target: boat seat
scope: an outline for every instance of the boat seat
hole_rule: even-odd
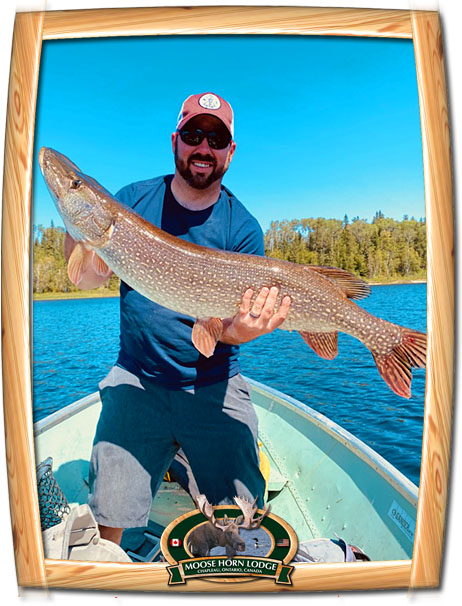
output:
[[[147,527],[133,528],[125,529],[122,536],[121,546],[125,551],[133,562],[146,562],[159,561],[161,555],[160,544],[160,540],[165,527],[149,520]]]

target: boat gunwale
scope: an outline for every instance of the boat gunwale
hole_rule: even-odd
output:
[[[96,391],[56,411],[34,423],[33,428],[34,439],[46,431],[54,427],[63,421],[68,419],[94,404],[100,402],[99,392]]]
[[[248,377],[242,377],[256,390],[272,397],[298,414],[308,418],[311,423],[332,437],[355,454],[360,459],[367,464],[398,491],[413,507],[417,507],[419,490],[417,486],[381,455],[368,445],[338,424],[309,406],[286,394]],[[99,392],[95,392],[80,399],[36,422],[33,427],[35,438],[55,426],[100,401]]]
[[[360,439],[337,423],[326,416],[300,401],[286,394],[245,376],[246,381],[254,388],[283,401],[283,404],[291,408],[297,413],[308,417],[311,422],[350,450],[357,456],[376,471],[402,495],[413,507],[417,507],[419,488],[401,472],[382,456]]]

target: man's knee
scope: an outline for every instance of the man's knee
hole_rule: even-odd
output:
[[[116,544],[120,546],[123,530],[123,528],[118,528],[110,527],[99,524],[98,527],[100,534],[101,538],[111,541]]]
[[[90,464],[90,493],[88,499],[88,503],[98,524],[104,528],[119,529],[146,525],[152,500],[151,483],[151,476],[136,459],[126,450],[114,444],[107,442],[98,442],[93,448]]]

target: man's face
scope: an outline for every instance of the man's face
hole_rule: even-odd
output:
[[[228,168],[235,150],[235,142],[231,141],[224,149],[215,149],[211,148],[206,137],[196,146],[192,146],[183,142],[178,132],[172,134],[172,141],[177,171],[190,186],[196,189],[206,189],[213,183],[221,179]],[[193,131],[198,128],[204,131],[227,134],[227,130],[222,121],[213,116],[201,115],[193,118],[182,127],[189,131]]]

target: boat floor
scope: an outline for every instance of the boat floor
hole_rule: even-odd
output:
[[[418,489],[378,454],[338,425],[305,405],[268,387],[249,380],[253,402],[259,418],[259,439],[270,462],[270,473],[266,500],[272,513],[282,517],[294,530],[300,542],[321,538],[332,538],[338,535],[361,548],[374,560],[396,560],[412,558]],[[69,503],[86,503],[89,489],[88,476],[92,442],[101,404],[96,393],[37,423],[34,429],[37,463],[50,456],[53,460],[53,472]],[[140,546],[144,554],[153,552],[153,542],[173,519],[196,508],[191,498],[177,483],[163,483],[151,505],[148,528],[125,531],[123,539],[134,552]]]
[[[195,505],[190,495],[177,483],[163,481],[151,506],[148,525],[142,528],[126,529],[123,534],[122,546],[135,561],[154,561],[160,558],[160,551],[154,548],[165,527],[177,517],[194,509]],[[270,472],[265,499],[265,503],[269,505],[271,511],[283,515],[294,506],[294,500],[302,505],[302,497],[293,490],[282,490],[290,485],[289,477],[282,474],[277,468],[268,448],[268,444],[262,441],[268,437],[260,436],[264,450],[270,460]],[[308,510],[304,507],[304,517],[295,516],[292,523],[297,536],[307,540],[321,536],[315,527]]]

